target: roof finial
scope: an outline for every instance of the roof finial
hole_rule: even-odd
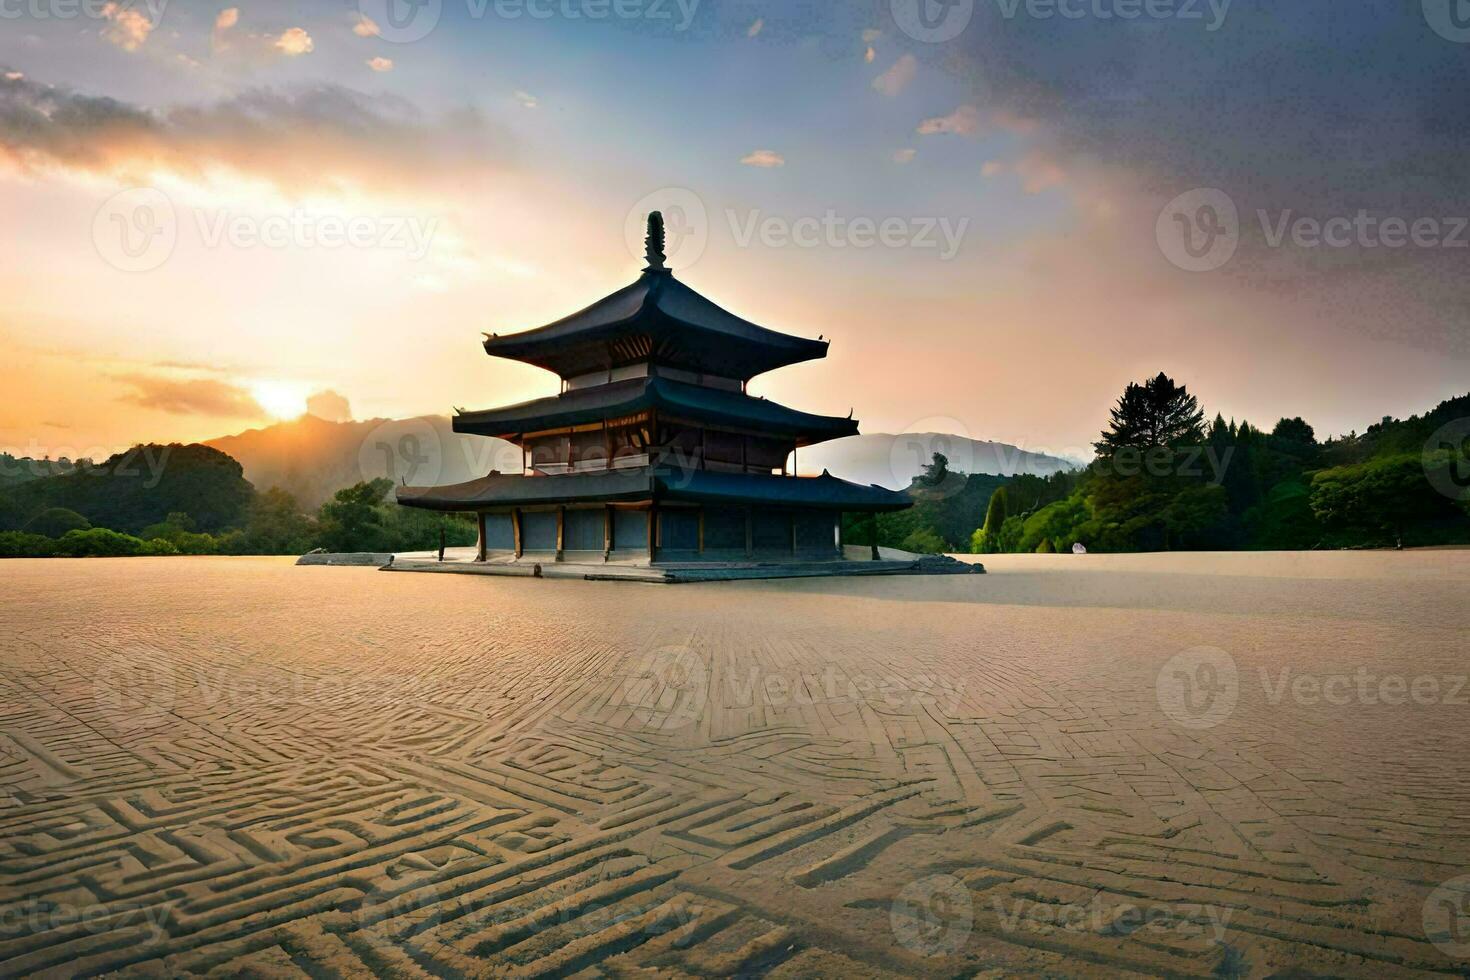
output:
[[[654,211],[649,214],[647,221],[646,256],[648,265],[644,271],[666,271],[665,238],[665,231],[663,217],[660,211]]]

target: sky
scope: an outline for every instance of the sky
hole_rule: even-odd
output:
[[[1282,416],[1304,416],[1323,437],[1421,411],[1469,389],[1470,24],[1451,0],[1237,0],[353,0],[212,4],[179,0],[0,0],[0,349],[9,368],[0,413],[0,448],[24,455],[101,456],[140,441],[188,441],[224,435],[312,410],[330,418],[402,417],[490,407],[556,393],[554,375],[484,355],[479,335],[533,328],[581,308],[639,275],[645,212],[665,211],[674,274],[724,307],[767,327],[832,341],[829,358],[756,378],[750,390],[808,411],[857,416],[866,432],[940,431],[1082,456],[1124,384],[1164,371],[1190,387],[1206,410],[1268,427]]]

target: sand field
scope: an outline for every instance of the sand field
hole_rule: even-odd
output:
[[[0,975],[41,975],[799,977],[932,976],[1397,976],[1465,973],[1470,958],[1470,551],[1283,555],[990,556],[988,576],[748,582],[677,586],[381,573],[365,568],[295,568],[289,559],[193,558],[0,561]]]

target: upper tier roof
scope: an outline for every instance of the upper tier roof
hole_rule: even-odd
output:
[[[545,326],[511,335],[487,337],[484,346],[489,355],[523,361],[552,371],[565,379],[646,361],[742,380],[780,367],[826,356],[828,343],[775,332],[735,316],[675,279],[667,269],[648,269],[634,283],[572,315]]]
[[[661,378],[644,378],[570,391],[563,394],[488,411],[461,413],[452,420],[454,432],[513,439],[527,433],[587,424],[651,409],[706,425],[754,429],[776,436],[793,438],[799,447],[858,433],[856,420],[803,413],[763,398]]]

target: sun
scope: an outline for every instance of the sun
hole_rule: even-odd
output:
[[[252,397],[268,415],[279,420],[295,419],[306,412],[306,386],[281,381],[265,380],[252,383],[249,388]]]

